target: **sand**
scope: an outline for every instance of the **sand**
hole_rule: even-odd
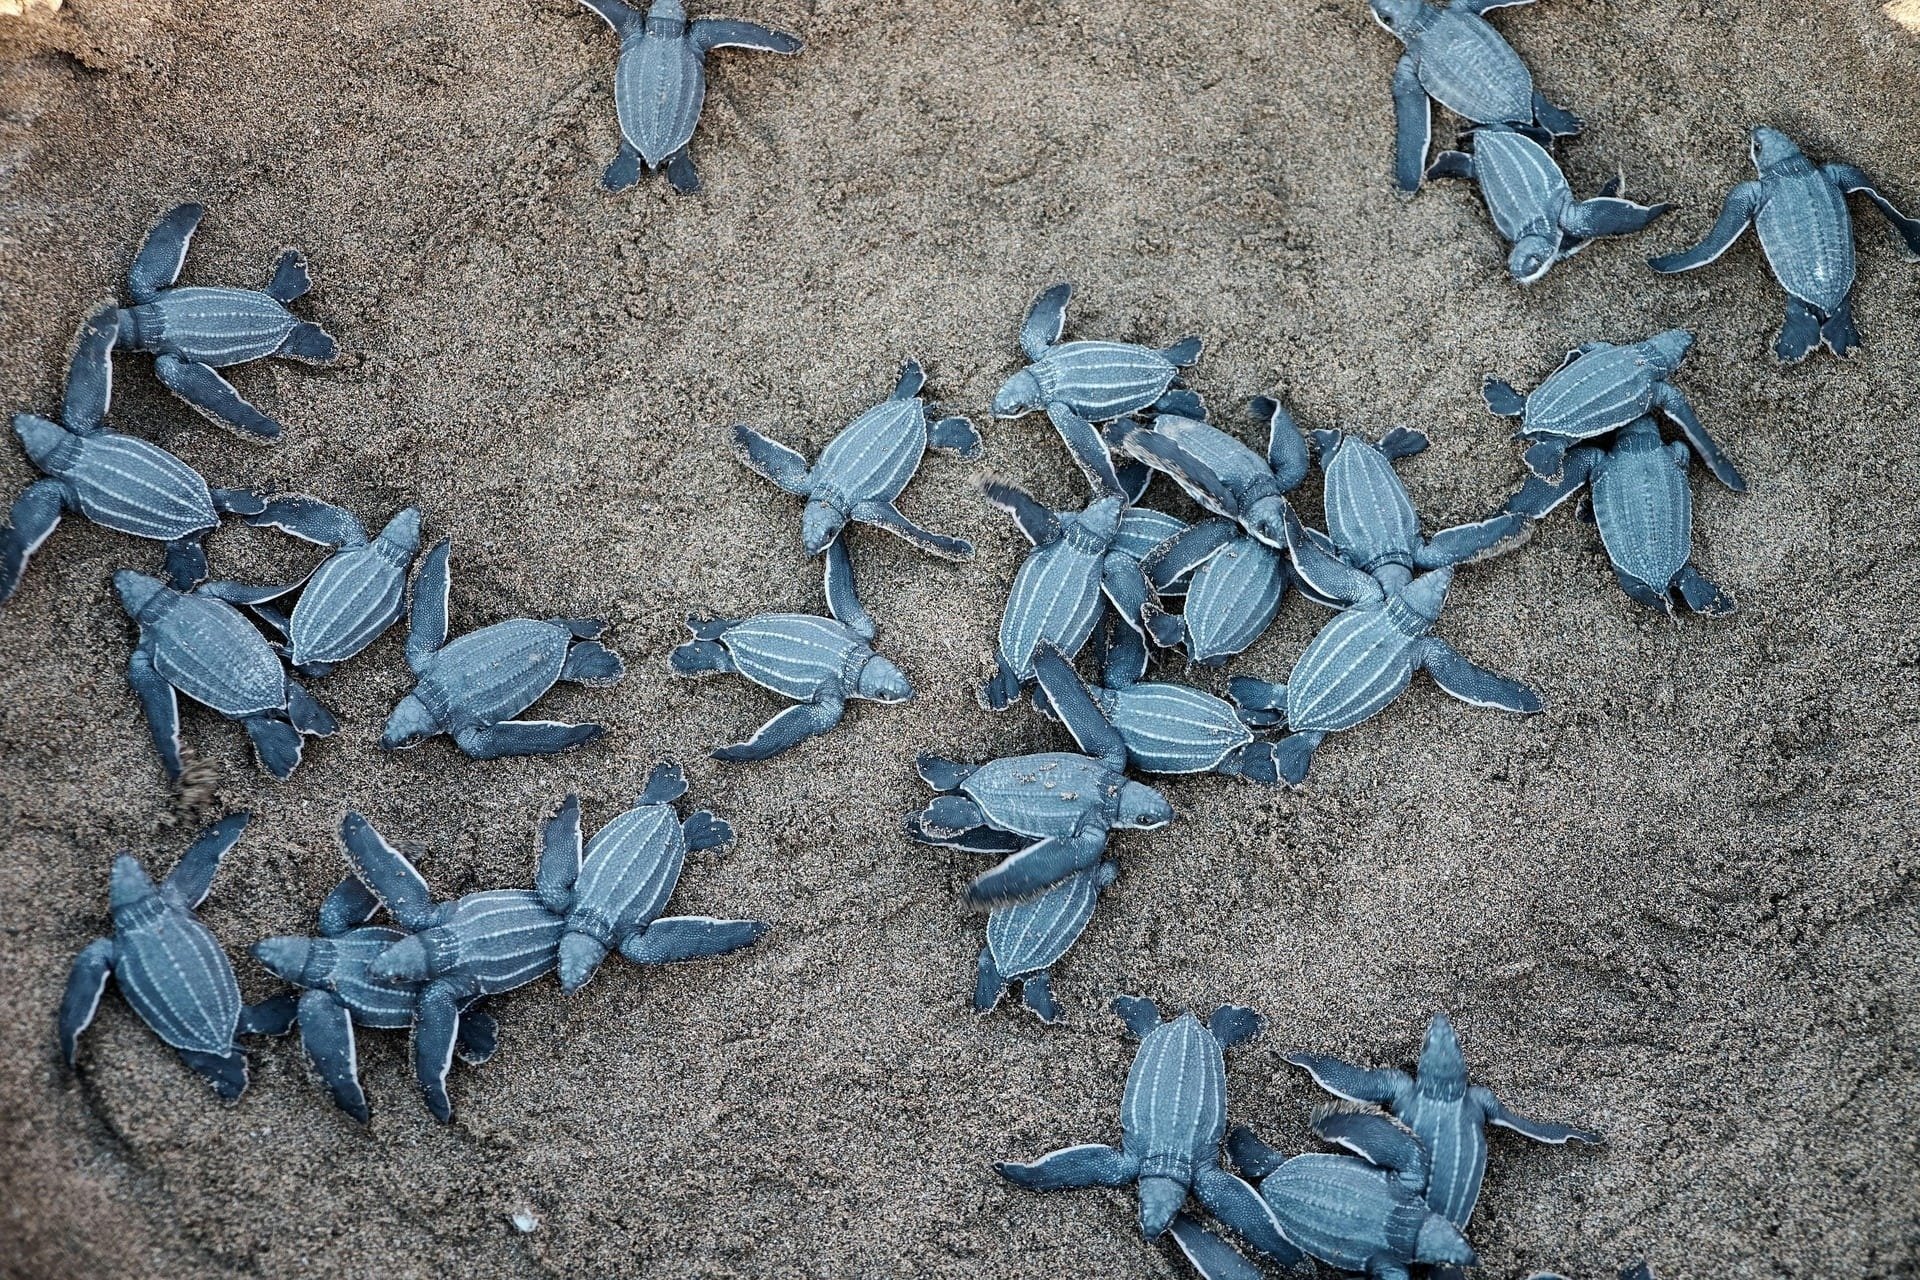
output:
[[[617,689],[558,691],[541,710],[609,724],[605,742],[560,760],[467,761],[445,739],[397,756],[374,745],[406,678],[398,630],[316,689],[345,722],[286,786],[258,774],[237,729],[193,712],[186,732],[214,801],[196,813],[165,782],[123,678],[131,634],[108,586],[114,568],[158,564],[155,547],[69,521],[0,618],[0,940],[0,1272],[9,1277],[1168,1275],[1183,1264],[1140,1239],[1122,1193],[1029,1194],[1002,1185],[988,1161],[1114,1137],[1130,1046],[1103,1007],[1120,990],[1181,1006],[1253,1005],[1270,1029],[1228,1061],[1233,1115],[1298,1150],[1317,1090],[1281,1060],[1295,1046],[1405,1064],[1431,1010],[1453,1012],[1479,1076],[1522,1112],[1603,1128],[1604,1148],[1542,1148],[1499,1134],[1473,1237],[1491,1277],[1550,1267],[1593,1278],[1645,1256],[1664,1277],[1893,1277],[1916,1273],[1920,1010],[1915,841],[1920,279],[1863,204],[1857,312],[1866,351],[1780,370],[1765,355],[1781,303],[1751,240],[1695,276],[1654,279],[1641,258],[1697,237],[1747,167],[1744,129],[1767,120],[1920,205],[1920,41],[1873,2],[1546,3],[1496,16],[1549,95],[1589,121],[1565,162],[1582,192],[1624,167],[1631,192],[1681,206],[1639,240],[1599,245],[1523,292],[1470,189],[1446,184],[1403,204],[1389,187],[1391,42],[1355,3],[742,2],[733,11],[804,35],[801,58],[720,54],[694,154],[708,189],[681,200],[657,178],[620,197],[596,187],[614,148],[611,35],[570,0],[488,7],[385,0],[353,6],[80,0],[0,25],[0,403],[52,410],[77,320],[116,287],[149,220],[181,198],[210,204],[187,279],[256,283],[284,243],[310,252],[317,288],[301,307],[351,350],[338,370],[262,363],[234,378],[290,428],[267,449],[204,425],[133,356],[120,361],[115,419],[228,483],[304,489],[377,521],[411,501],[453,542],[455,631],[518,614],[607,614],[631,674]],[[1205,777],[1169,782],[1177,824],[1115,843],[1126,869],[1057,979],[1066,1025],[967,1007],[981,924],[956,899],[976,863],[904,840],[917,749],[981,758],[1064,741],[1025,709],[989,717],[972,702],[1023,542],[975,486],[1004,474],[1064,507],[1083,490],[1044,419],[988,424],[985,463],[931,459],[903,504],[919,520],[979,541],[975,563],[949,567],[866,530],[852,544],[883,646],[921,687],[911,707],[857,706],[839,732],[765,765],[726,768],[705,757],[779,708],[744,682],[677,683],[663,662],[686,613],[819,608],[820,582],[797,548],[797,506],[742,469],[724,445],[737,420],[814,451],[918,356],[938,398],[983,420],[1032,293],[1059,277],[1077,283],[1071,333],[1160,343],[1206,335],[1194,381],[1224,423],[1277,384],[1308,426],[1423,426],[1435,444],[1401,469],[1431,528],[1479,516],[1520,480],[1516,451],[1475,394],[1489,370],[1531,386],[1571,344],[1689,324],[1702,338],[1679,380],[1753,483],[1740,497],[1697,477],[1697,559],[1742,605],[1726,622],[1656,618],[1616,591],[1594,533],[1563,510],[1518,554],[1461,572],[1442,632],[1470,657],[1536,683],[1550,708],[1529,721],[1460,706],[1422,680],[1381,718],[1330,743],[1298,793]],[[370,1127],[332,1108],[291,1040],[259,1045],[252,1091],[224,1107],[109,994],[73,1074],[57,1059],[52,1026],[71,955],[105,927],[105,869],[123,846],[164,870],[211,812],[258,813],[203,910],[255,999],[274,987],[243,950],[262,935],[302,931],[343,864],[332,832],[353,806],[404,846],[441,893],[530,883],[536,822],[572,789],[594,828],[624,807],[663,754],[742,835],[734,850],[692,858],[675,910],[774,920],[757,950],[716,964],[644,972],[616,961],[574,999],[547,980],[498,1001],[500,1054],[453,1077],[456,1122],[440,1127],[417,1104],[402,1035],[362,1035]],[[213,540],[217,572],[262,581],[312,562],[310,549],[246,529]],[[1324,615],[1297,599],[1236,670],[1280,678]],[[17,493],[32,473],[15,447],[0,448],[0,489]]]

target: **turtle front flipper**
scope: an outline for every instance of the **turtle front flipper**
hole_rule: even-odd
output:
[[[250,526],[271,528],[309,542],[332,548],[365,545],[368,540],[364,527],[351,513],[337,506],[307,495],[290,495],[272,499],[255,513],[244,518]]]
[[[824,693],[818,702],[795,704],[763,724],[747,742],[714,749],[711,758],[731,762],[759,761],[777,756],[808,738],[828,732],[839,723],[844,713],[844,697]]]
[[[1097,863],[1104,845],[1104,830],[1091,833],[1082,832],[1073,836],[1046,838],[1005,859],[995,867],[975,878],[968,888],[967,899],[973,906],[991,906],[1028,898]]]
[[[249,1068],[245,1052],[235,1047],[222,1055],[185,1049],[175,1049],[181,1060],[210,1084],[220,1098],[229,1102],[237,1100],[246,1090],[249,1080]]]
[[[1601,456],[1600,451],[1590,448],[1578,448],[1567,454],[1559,481],[1551,481],[1529,474],[1522,487],[1511,496],[1504,505],[1504,511],[1532,520],[1540,520],[1587,485]]]
[[[960,561],[971,559],[975,550],[972,543],[964,539],[935,533],[912,522],[889,502],[870,500],[856,504],[851,511],[852,519],[885,530],[930,554],[946,559]]]
[[[748,21],[702,18],[690,23],[690,38],[694,48],[702,56],[716,49],[733,48],[787,55],[799,52],[804,47],[801,39]]]
[[[606,732],[603,725],[547,721],[503,721],[495,724],[471,726],[457,730],[453,735],[455,742],[471,759],[484,760],[515,756],[531,756],[560,754],[599,739]]]
[[[1054,713],[1068,729],[1083,751],[1102,760],[1109,768],[1118,771],[1124,768],[1128,757],[1124,739],[1103,714],[1072,667],[1054,645],[1043,644],[1033,660],[1035,676],[1046,695]]]
[[[136,254],[127,278],[129,294],[136,303],[149,302],[177,280],[193,235],[205,214],[204,206],[198,203],[184,203],[169,210],[153,225]]]
[[[413,1053],[416,1075],[426,1104],[436,1119],[446,1124],[452,1117],[452,1105],[447,1089],[447,1079],[453,1059],[460,1017],[458,996],[450,983],[434,981],[423,991],[417,1003],[413,1037]]]
[[[1403,193],[1412,194],[1419,190],[1431,139],[1431,101],[1419,77],[1417,61],[1410,52],[1399,59],[1392,76],[1391,88],[1396,120],[1395,175],[1397,185]]]
[[[405,652],[409,666],[417,675],[424,672],[434,654],[446,644],[449,621],[450,566],[450,539],[443,538],[430,549],[414,579]]]
[[[622,941],[620,948],[622,956],[636,964],[653,965],[682,962],[721,956],[746,948],[764,936],[770,926],[765,921],[733,920],[690,916],[658,918],[644,929]]]
[[[1586,239],[1608,236],[1623,236],[1640,231],[1670,210],[1672,206],[1668,202],[1647,206],[1622,198],[1601,196],[1575,203],[1566,210],[1561,219],[1563,229],[1576,236]]]
[[[1048,349],[1058,342],[1064,330],[1065,310],[1071,296],[1072,285],[1063,282],[1049,287],[1036,296],[1025,316],[1019,338],[1020,349],[1030,361],[1038,361],[1044,358]]]
[[[1874,185],[1863,171],[1853,165],[1833,163],[1823,166],[1821,172],[1846,194],[1864,194],[1871,200],[1902,241],[1904,256],[1911,260],[1920,260],[1920,218],[1907,217],[1884,195]]]
[[[371,823],[358,813],[349,812],[342,821],[340,839],[358,880],[375,895],[402,928],[414,931],[428,927],[433,923],[431,890],[412,863],[384,839]]]
[[[1204,1165],[1195,1172],[1193,1186],[1195,1195],[1214,1217],[1227,1226],[1261,1253],[1283,1265],[1292,1266],[1301,1261],[1303,1255],[1285,1237],[1271,1209],[1256,1190],[1244,1180],[1214,1165]]]
[[[71,968],[58,1019],[58,1041],[63,1058],[70,1067],[76,1064],[79,1038],[93,1020],[111,974],[115,956],[115,945],[111,938],[99,938],[88,944],[76,957]]]
[[[787,492],[803,498],[811,494],[810,467],[804,456],[748,426],[736,425],[733,430],[734,451],[743,464]]]
[[[1029,1189],[1073,1189],[1097,1186],[1115,1188],[1127,1186],[1139,1176],[1140,1160],[1104,1144],[1082,1144],[1051,1152],[1030,1163],[996,1162],[995,1170],[1010,1182]]]
[[[1445,641],[1435,637],[1427,637],[1421,645],[1420,660],[1436,684],[1444,691],[1469,705],[1499,709],[1518,714],[1536,714],[1544,707],[1539,695],[1525,683],[1490,671],[1471,662]]]
[[[1312,1123],[1313,1131],[1325,1141],[1349,1150],[1374,1165],[1395,1174],[1398,1181],[1415,1192],[1426,1186],[1429,1164],[1428,1154],[1420,1139],[1408,1128],[1386,1115],[1371,1111],[1343,1109],[1341,1104],[1329,1104],[1316,1110]]]
[[[1125,492],[1115,471],[1112,458],[1100,434],[1091,423],[1077,415],[1066,404],[1051,400],[1045,407],[1047,415],[1064,441],[1073,460],[1086,477],[1097,494],[1124,496]]]
[[[13,504],[6,527],[0,529],[0,605],[15,595],[29,558],[47,539],[58,525],[71,500],[72,492],[65,482],[54,479],[43,479],[29,486]]]
[[[1347,564],[1312,538],[1289,506],[1284,514],[1284,548],[1288,553],[1294,573],[1313,595],[1338,602],[1344,607],[1379,600],[1383,594],[1383,587],[1372,576]]]
[[[283,433],[282,425],[250,404],[210,366],[169,354],[156,357],[154,370],[160,381],[208,419],[244,435],[264,440],[275,440]]]
[[[1417,569],[1427,570],[1484,560],[1517,547],[1531,536],[1531,521],[1525,516],[1507,510],[1483,520],[1453,527],[1434,534],[1415,550],[1414,563]]]
[[[1667,382],[1662,381],[1654,384],[1652,405],[1679,426],[1688,443],[1717,480],[1734,492],[1745,492],[1746,482],[1722,448],[1701,422],[1684,394]]]
[[[196,909],[206,898],[223,859],[237,843],[251,820],[251,813],[239,812],[222,819],[205,830],[185,852],[162,883],[161,889],[171,901],[190,911]]]
[[[302,1047],[311,1066],[340,1108],[364,1125],[370,1119],[370,1110],[363,1087],[358,1077],[355,1037],[350,1011],[330,993],[323,990],[309,990],[300,998],[299,1021]]]
[[[1183,1212],[1176,1215],[1169,1225],[1168,1232],[1185,1258],[1202,1280],[1263,1280],[1265,1274],[1231,1245],[1190,1215]]]
[[[859,600],[850,557],[845,538],[837,538],[825,549],[824,592],[830,615],[870,645],[877,633],[877,625]]]
[[[1394,1103],[1412,1090],[1414,1081],[1403,1072],[1392,1069],[1366,1069],[1331,1056],[1316,1053],[1296,1052],[1284,1055],[1286,1062],[1307,1071],[1319,1086],[1338,1097],[1355,1102],[1382,1104]]]
[[[1518,1115],[1507,1109],[1491,1091],[1481,1086],[1475,1086],[1470,1090],[1471,1098],[1478,1103],[1488,1122],[1509,1129],[1537,1142],[1554,1145],[1562,1145],[1570,1141],[1599,1145],[1604,1139],[1600,1133],[1553,1122],[1537,1121]]]
[[[150,735],[170,779],[177,781],[182,773],[180,722],[176,689],[155,668],[150,651],[144,645],[135,649],[129,660],[128,677],[148,724]]]
[[[97,313],[82,325],[70,363],[62,410],[62,421],[69,430],[83,435],[99,431],[109,410],[112,388],[112,352],[119,332],[117,308],[109,307]]]
[[[1702,241],[1692,249],[1649,258],[1649,265],[1656,273],[1669,274],[1690,271],[1709,264],[1725,253],[1741,236],[1764,201],[1764,189],[1759,182],[1746,182],[1735,187],[1729,194],[1713,226]]]

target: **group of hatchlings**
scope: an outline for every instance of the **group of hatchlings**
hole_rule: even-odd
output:
[[[1202,354],[1198,337],[1164,348],[1063,338],[1069,287],[1041,292],[1019,335],[1028,362],[995,396],[997,418],[1045,411],[1094,490],[1084,509],[1054,512],[1010,483],[983,486],[1035,547],[1015,576],[982,706],[1002,711],[1026,693],[1079,747],[968,764],[922,755],[917,768],[938,795],[906,821],[912,839],[1001,859],[967,890],[988,915],[974,1004],[986,1013],[1015,982],[1033,1014],[1058,1019],[1047,973],[1086,928],[1116,871],[1107,835],[1171,822],[1168,798],[1127,774],[1225,773],[1266,784],[1301,784],[1322,741],[1381,712],[1420,670],[1467,703],[1532,714],[1542,703],[1526,685],[1479,667],[1433,633],[1456,566],[1518,546],[1536,521],[1583,488],[1620,586],[1645,606],[1724,615],[1734,602],[1691,564],[1691,457],[1735,491],[1745,483],[1671,380],[1695,340],[1684,330],[1578,348],[1528,395],[1488,378],[1487,408],[1518,420],[1529,479],[1497,513],[1427,536],[1393,466],[1428,443],[1403,427],[1375,441],[1324,429],[1303,433],[1276,397],[1252,399],[1264,452],[1213,423],[1182,375]],[[216,371],[267,356],[331,363],[338,344],[287,307],[309,289],[305,257],[287,250],[264,291],[176,284],[202,207],[187,203],[161,216],[128,271],[130,306],[105,308],[80,328],[59,421],[20,413],[13,424],[41,479],[16,500],[0,538],[0,603],[66,511],[166,546],[165,579],[125,569],[114,584],[138,631],[128,676],[169,776],[182,776],[179,693],[243,725],[265,770],[284,780],[335,719],[293,676],[324,677],[409,613],[406,657],[417,678],[380,739],[391,750],[446,732],[472,758],[560,753],[599,737],[601,726],[517,718],[559,680],[605,686],[624,674],[596,619],[512,619],[448,641],[449,542],[431,547],[410,582],[422,514],[404,509],[373,538],[351,514],[312,497],[215,488],[167,451],[106,428],[115,348],[152,353],[159,380],[210,419],[262,441],[282,432]],[[635,805],[585,840],[577,796],[544,823],[534,888],[485,891],[438,903],[415,868],[357,813],[340,830],[350,870],[320,907],[317,936],[266,939],[252,954],[296,991],[243,1007],[232,964],[194,914],[248,815],[215,822],[157,885],[129,854],[112,865],[112,931],[76,958],[58,1026],[69,1063],[111,976],[146,1023],[229,1100],[248,1083],[240,1035],[300,1032],[305,1053],[341,1108],[365,1120],[353,1028],[412,1029],[416,1073],[432,1113],[448,1120],[451,1061],[484,1061],[496,1041],[483,1001],[552,972],[575,991],[612,950],[641,965],[724,955],[759,940],[764,922],[664,915],[688,852],[727,844],[732,828],[710,814],[677,815],[685,778],[670,762],[654,769]],[[1599,1135],[1516,1116],[1468,1075],[1452,1026],[1435,1015],[1414,1077],[1307,1053],[1288,1056],[1343,1102],[1315,1113],[1314,1132],[1351,1153],[1285,1156],[1226,1121],[1223,1051],[1259,1030],[1259,1016],[1232,1006],[1162,1024],[1149,1001],[1127,995],[1113,1009],[1142,1043],[1125,1087],[1121,1146],[1077,1145],[999,1172],[1027,1188],[1137,1185],[1143,1233],[1170,1236],[1205,1277],[1258,1275],[1244,1255],[1185,1210],[1190,1197],[1258,1256],[1287,1265],[1308,1257],[1387,1280],[1475,1261],[1463,1234],[1485,1172],[1487,1123],[1553,1144]],[[970,558],[971,544],[920,528],[895,505],[929,447],[974,459],[982,438],[966,417],[928,414],[921,367],[909,360],[890,396],[843,429],[814,462],[749,427],[735,427],[736,452],[752,470],[804,501],[802,544],[824,560],[827,613],[697,619],[669,662],[680,675],[736,673],[795,703],[716,758],[761,761],[834,728],[850,699],[910,700],[908,678],[873,648],[877,627],[857,596],[845,527],[871,524],[945,559]],[[1370,0],[1375,17],[1407,47],[1393,75],[1397,185],[1413,193],[1426,175],[1475,179],[1524,284],[1600,237],[1636,232],[1666,211],[1606,192],[1576,201],[1550,150],[1581,124],[1535,91],[1528,69],[1482,16],[1496,1]],[[1850,165],[1814,166],[1783,134],[1764,126],[1751,134],[1758,179],[1736,188],[1700,246],[1651,260],[1656,272],[1690,271],[1720,256],[1752,221],[1789,302],[1776,356],[1852,352],[1853,239],[1845,195],[1864,192],[1920,259],[1920,221],[1906,217]],[[614,0],[582,0],[617,30],[620,151],[603,182],[617,191],[658,167],[681,192],[699,187],[687,150],[704,96],[704,55],[724,46],[792,54],[801,42],[750,23],[687,18],[678,0],[640,12]],[[1230,699],[1144,676],[1156,647],[1214,667],[1247,649],[1271,624],[1288,587],[1334,613],[1280,684],[1236,675]],[[300,581],[263,587],[210,579],[201,540],[229,514],[333,549]],[[1137,505],[1157,472],[1211,516],[1195,524]],[[1432,101],[1465,118],[1471,149],[1429,157]],[[1289,501],[1316,458],[1324,480],[1325,530],[1306,527]],[[1072,666],[1089,641],[1098,658],[1092,687]],[[1686,443],[1664,443],[1655,414],[1674,423]]]

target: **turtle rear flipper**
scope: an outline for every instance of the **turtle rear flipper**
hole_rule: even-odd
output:
[[[473,759],[494,759],[508,756],[560,754],[596,740],[604,735],[605,727],[598,724],[579,724],[549,721],[504,721],[490,725],[471,726],[454,731],[453,737],[460,749]]]
[[[1578,136],[1584,127],[1580,118],[1575,114],[1548,101],[1543,95],[1536,91],[1533,96],[1534,119],[1554,138],[1564,138]]]
[[[1563,473],[1565,456],[1568,450],[1568,441],[1560,437],[1549,437],[1532,442],[1523,454],[1523,461],[1531,473],[1550,482],[1558,480]]]
[[[1006,993],[1011,981],[1000,973],[994,962],[991,946],[983,946],[979,955],[973,1005],[976,1013],[985,1014],[991,1012]]]
[[[1737,606],[1733,597],[1704,576],[1690,561],[1684,565],[1674,581],[1674,585],[1691,611],[1702,616],[1717,617],[1732,615]]]
[[[1303,783],[1309,770],[1313,754],[1326,735],[1316,731],[1303,731],[1284,737],[1274,744],[1274,762],[1280,777],[1288,784],[1297,786]]]
[[[1206,409],[1202,397],[1190,388],[1169,388],[1151,407],[1158,413],[1204,421],[1206,416]]]
[[[731,920],[690,916],[658,918],[644,930],[624,940],[619,947],[623,956],[635,964],[667,964],[721,956],[748,947],[764,936],[770,926],[766,922],[750,920]]]
[[[637,184],[641,176],[643,161],[639,151],[623,138],[615,158],[604,171],[601,180],[602,187],[609,192],[618,192],[626,190]]]
[[[980,432],[969,419],[961,416],[952,416],[935,421],[928,429],[928,440],[930,447],[953,454],[965,460],[974,460],[981,456],[983,444]]]
[[[318,324],[302,321],[294,327],[273,354],[279,357],[317,365],[331,365],[340,358],[340,349],[337,340]]]
[[[289,1033],[295,1026],[298,1016],[298,998],[292,992],[285,992],[268,999],[244,1006],[241,1011],[236,1035],[250,1035],[281,1036]]]
[[[447,1079],[453,1059],[459,1020],[458,1000],[451,986],[443,982],[433,982],[425,990],[418,1000],[413,1039],[413,1053],[416,1076],[426,1104],[436,1119],[446,1124],[452,1117],[452,1105],[447,1090]]]
[[[1807,357],[1822,340],[1822,321],[1812,308],[1798,298],[1788,297],[1784,322],[1772,348],[1776,358],[1787,364],[1797,363]]]
[[[150,650],[142,647],[134,649],[129,661],[128,678],[148,724],[150,734],[169,778],[178,781],[182,772],[182,742],[176,689],[155,668]]]
[[[685,145],[669,156],[663,163],[670,185],[678,192],[684,195],[697,193],[701,188],[701,182]]]
[[[1517,417],[1524,415],[1526,399],[1507,381],[1489,376],[1483,380],[1481,389],[1483,401],[1490,412],[1498,416]]]
[[[234,1047],[223,1054],[181,1049],[175,1049],[184,1063],[207,1081],[224,1101],[235,1101],[246,1091],[249,1077],[248,1063],[244,1051]]]
[[[355,1038],[350,1012],[327,991],[311,990],[301,996],[299,1020],[302,1047],[312,1068],[327,1088],[338,1106],[363,1124],[369,1120],[370,1111],[363,1088],[358,1078]]]
[[[996,672],[977,690],[977,699],[984,709],[992,711],[1004,711],[1020,699],[1024,683],[1019,675],[1008,662],[1003,652],[995,651]]]
[[[336,718],[297,682],[289,680],[287,684],[288,690],[287,716],[294,726],[301,734],[319,737],[330,736],[338,731],[339,726]]]
[[[1052,994],[1050,976],[1044,972],[1029,975],[1021,981],[1021,997],[1023,1005],[1044,1024],[1053,1025],[1061,1021],[1061,1011]]]
[[[1850,301],[1843,299],[1820,325],[1821,341],[1837,356],[1845,358],[1861,347],[1861,341],[1853,320]]]
[[[471,1066],[481,1066],[492,1057],[498,1046],[498,1024],[490,1014],[470,1006],[461,1015],[456,1041],[456,1055],[463,1062]]]
[[[1204,349],[1204,339],[1198,335],[1188,335],[1159,353],[1179,369],[1193,365],[1200,359]]]
[[[688,851],[694,852],[723,847],[733,842],[735,835],[732,825],[706,811],[698,811],[685,820],[683,827],[683,838]]]
[[[823,697],[819,702],[798,704],[778,714],[764,724],[745,742],[716,749],[711,754],[714,759],[732,762],[765,760],[789,750],[807,738],[828,732],[839,723],[844,713],[844,702],[838,697]]]
[[[589,640],[574,644],[569,650],[558,679],[591,687],[606,687],[617,683],[625,674],[624,664],[618,655],[599,642]]]
[[[675,674],[686,676],[710,674],[733,674],[736,669],[732,659],[725,647],[716,641],[708,639],[695,639],[681,644],[671,651],[669,658],[670,665]]]
[[[304,750],[301,732],[290,722],[277,714],[263,714],[246,717],[241,721],[254,747],[261,766],[275,778],[284,781],[291,777],[299,765]]]
[[[921,753],[916,760],[916,771],[922,780],[938,792],[956,792],[976,770],[976,766],[950,760],[927,753]]]
[[[16,591],[29,559],[54,531],[67,508],[70,491],[64,482],[53,479],[43,479],[29,486],[15,502],[9,514],[9,523],[0,530],[0,604],[4,604]]]
[[[165,354],[156,358],[155,371],[160,381],[208,419],[244,435],[265,440],[277,439],[282,433],[282,425],[247,402],[233,386],[208,365]]]
[[[289,248],[284,250],[276,262],[271,278],[265,290],[267,294],[283,304],[292,302],[303,296],[312,289],[306,256],[299,249]]]

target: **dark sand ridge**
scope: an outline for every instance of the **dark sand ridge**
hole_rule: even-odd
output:
[[[239,731],[192,713],[187,734],[225,804],[260,813],[204,910],[256,997],[271,985],[242,949],[260,936],[303,929],[343,865],[331,832],[351,805],[406,845],[442,893],[530,881],[536,820],[572,788],[604,823],[669,752],[742,841],[692,861],[678,908],[776,920],[759,950],[715,965],[645,973],[616,961],[573,1000],[546,982],[500,1001],[502,1051],[484,1070],[455,1069],[456,1123],[433,1125],[416,1100],[400,1035],[362,1037],[374,1122],[362,1132],[325,1100],[290,1040],[261,1048],[252,1092],[227,1109],[109,995],[75,1078],[56,1061],[52,1021],[71,955],[103,926],[107,859],[128,844],[164,867],[188,839],[123,681],[130,636],[108,578],[159,553],[76,521],[61,527],[0,619],[0,938],[0,1271],[10,1276],[1179,1275],[1178,1261],[1139,1242],[1127,1198],[1099,1191],[1039,1197],[1001,1185],[987,1162],[1112,1135],[1130,1047],[1102,1007],[1114,990],[1263,1010],[1272,1030],[1229,1060],[1234,1114],[1298,1148],[1316,1091],[1279,1056],[1294,1045],[1404,1062],[1433,1007],[1453,1010],[1480,1076],[1520,1110],[1604,1128],[1602,1150],[1541,1149],[1500,1135],[1474,1238],[1493,1277],[1547,1265],[1592,1278],[1645,1254],[1661,1276],[1891,1277],[1914,1269],[1917,1082],[1915,563],[1920,276],[1861,207],[1860,359],[1776,370],[1765,356],[1781,302],[1750,239],[1706,272],[1658,281],[1641,256],[1694,238],[1747,169],[1744,128],[1768,120],[1920,204],[1920,42],[1872,3],[1541,4],[1496,15],[1550,95],[1589,121],[1565,162],[1583,194],[1624,165],[1631,193],[1683,206],[1639,240],[1599,245],[1523,293],[1472,192],[1449,184],[1404,205],[1389,190],[1393,42],[1351,4],[745,3],[727,9],[807,37],[800,59],[723,53],[695,151],[708,192],[677,200],[658,179],[612,199],[594,185],[614,150],[611,35],[569,0],[491,7],[391,0],[342,7],[85,1],[0,26],[0,404],[51,408],[77,320],[113,290],[150,218],[178,198],[209,202],[189,279],[256,283],[285,243],[310,251],[318,290],[303,306],[356,354],[336,372],[261,364],[236,379],[291,428],[269,449],[208,428],[124,359],[116,417],[218,479],[314,491],[375,520],[416,499],[454,543],[455,629],[518,613],[609,613],[633,674],[613,691],[562,691],[542,707],[614,727],[605,744],[557,761],[466,762],[444,741],[395,757],[373,745],[406,680],[397,632],[317,690],[347,725],[284,787],[256,773]],[[991,471],[1072,503],[1082,486],[1042,418],[987,426],[988,462],[930,461],[904,508],[981,544],[976,564],[949,568],[863,530],[853,547],[884,646],[923,689],[910,708],[857,707],[837,734],[764,766],[722,768],[703,757],[776,709],[743,682],[676,683],[663,662],[686,612],[818,606],[819,581],[797,549],[797,507],[732,461],[724,428],[747,419],[812,453],[917,354],[942,399],[982,417],[1035,289],[1074,279],[1073,333],[1164,342],[1195,330],[1209,341],[1193,380],[1229,424],[1248,395],[1283,382],[1306,425],[1426,427],[1435,447],[1402,470],[1431,525],[1477,516],[1519,481],[1516,451],[1475,395],[1487,370],[1530,386],[1572,344],[1688,323],[1703,337],[1679,380],[1754,484],[1743,498],[1698,480],[1698,559],[1742,604],[1731,621],[1668,623],[1618,594],[1591,530],[1562,513],[1521,553],[1461,573],[1443,632],[1467,655],[1537,683],[1550,710],[1527,722],[1462,707],[1422,682],[1382,718],[1327,745],[1307,790],[1280,795],[1213,778],[1170,783],[1178,824],[1120,845],[1126,871],[1057,981],[1069,1025],[972,1016],[964,1002],[981,928],[955,901],[974,863],[903,840],[917,748],[980,756],[1062,740],[1025,710],[989,718],[971,700],[1023,542],[972,488]],[[301,546],[241,530],[213,540],[218,571],[262,580],[310,558]],[[1237,669],[1279,677],[1323,615],[1297,602]],[[0,487],[17,493],[30,469],[5,447]]]

